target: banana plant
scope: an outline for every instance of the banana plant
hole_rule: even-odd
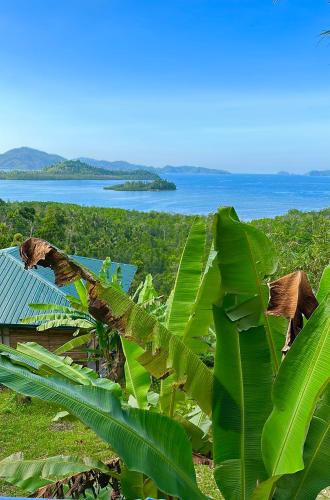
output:
[[[205,221],[196,218],[192,225],[182,253],[175,281],[174,287],[169,297],[166,310],[165,326],[173,334],[177,336],[183,340],[186,336],[186,329],[193,312],[193,308],[196,301],[201,282],[203,267],[203,262],[205,255],[206,231]],[[175,412],[175,407],[180,394],[178,390],[181,384],[175,372],[161,382],[160,399],[160,407],[162,412],[173,417]]]
[[[213,402],[213,423],[215,480],[226,499],[245,499],[250,498],[258,482],[266,478],[266,472],[263,462],[261,448],[261,438],[263,426],[271,410],[271,390],[273,378],[273,369],[278,370],[280,348],[278,349],[265,313],[268,300],[268,291],[266,280],[276,269],[276,259],[270,243],[264,235],[250,226],[241,223],[233,209],[221,209],[215,217],[215,249],[217,253],[216,261],[221,275],[221,288],[217,303],[214,307],[215,328],[217,339],[214,373]]]
[[[313,499],[329,480],[325,471],[324,449],[323,444],[329,425],[329,413],[325,421],[327,404],[322,405],[323,422],[321,426],[313,420],[309,437],[305,443],[306,436],[319,396],[328,388],[330,355],[329,346],[329,298],[325,298],[319,307],[308,286],[308,293],[304,296],[298,287],[282,291],[277,297],[279,309],[295,304],[295,314],[284,314],[284,320],[267,314],[269,278],[276,268],[276,261],[271,244],[264,235],[249,226],[240,222],[233,209],[222,209],[217,214],[215,224],[215,246],[221,278],[222,293],[214,307],[214,313],[217,342],[214,375],[212,424],[214,441],[215,478],[220,489],[226,499],[258,499],[297,498],[286,493],[299,481],[298,476],[306,482],[306,488],[302,486],[298,498]],[[281,353],[289,320],[289,329],[297,328],[292,342],[283,361]],[[299,274],[283,280],[287,283],[302,283]],[[302,323],[302,311],[310,318],[299,333]],[[268,312],[274,315],[275,305],[270,301]],[[319,452],[322,447],[321,458],[316,459],[311,450]],[[270,289],[280,290],[277,282],[270,284]],[[316,436],[315,425],[318,430],[318,441],[314,441]],[[291,318],[298,319],[299,329]],[[323,281],[321,294],[326,295]],[[306,312],[306,304],[314,310]],[[310,464],[304,465],[307,456]],[[313,481],[310,475],[313,466]]]
[[[142,348],[134,342],[121,337],[122,346],[125,357],[125,376],[126,390],[129,395],[129,402],[132,406],[144,409],[148,407],[148,395],[151,383],[151,378],[149,372],[139,363],[138,359],[144,352]],[[149,313],[160,319],[164,314],[164,307],[154,287],[152,275],[148,274],[143,283],[142,281],[132,297],[132,299]]]
[[[60,327],[69,327],[75,329],[72,339],[61,346],[56,351],[59,355],[82,346],[87,346],[90,360],[95,362],[99,370],[103,372],[106,377],[113,378],[113,374],[112,365],[116,364],[117,358],[121,358],[121,349],[117,349],[120,341],[115,331],[109,331],[109,328],[101,321],[96,320],[88,311],[88,291],[85,283],[81,278],[74,281],[77,296],[67,295],[66,297],[70,305],[66,306],[54,304],[30,304],[29,307],[44,312],[22,319],[21,322],[25,324],[38,324],[37,329],[38,332]],[[102,283],[108,283],[108,268],[112,264],[108,257],[103,263],[98,277]],[[120,273],[120,267],[112,275],[110,281],[114,287],[121,288]],[[115,373],[115,378],[118,382],[122,376]],[[80,334],[82,331],[88,333]]]
[[[67,295],[67,299],[70,305],[66,306],[44,303],[33,303],[29,304],[30,308],[41,312],[38,314],[32,315],[21,320],[22,324],[37,324],[37,331],[41,332],[49,329],[61,327],[68,327],[74,329],[73,338],[62,346],[57,349],[57,354],[62,354],[81,346],[90,344],[97,334],[101,338],[105,337],[105,332],[102,323],[97,321],[93,316],[88,313],[87,291],[82,280],[76,280],[74,284],[78,297]],[[81,330],[87,332],[79,336]]]
[[[264,495],[265,499],[314,499],[321,490],[329,485],[329,471],[330,409],[330,372],[329,368],[330,348],[330,290],[329,267],[327,267],[322,276],[316,298],[320,304],[302,329],[282,364],[278,379],[274,382],[273,393],[274,409],[265,426],[263,436],[263,447],[265,464],[268,465],[270,477],[267,482],[267,487]],[[279,421],[287,419],[286,428],[281,429],[277,442],[274,437]],[[298,295],[290,290],[282,307]],[[284,399],[280,393],[281,384],[286,383],[286,395]],[[309,298],[308,303],[313,303],[307,290]],[[301,307],[298,300],[297,309]],[[282,398],[283,405],[278,402]]]

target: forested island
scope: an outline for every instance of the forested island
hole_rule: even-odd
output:
[[[161,179],[157,179],[157,180],[150,182],[137,181],[131,182],[126,182],[122,184],[118,184],[110,186],[105,186],[104,188],[105,190],[124,191],[171,191],[176,190],[176,186],[174,182],[170,182],[166,180]]]
[[[77,179],[122,180],[149,180],[151,181],[160,179],[160,177],[155,173],[144,170],[127,171],[116,170],[112,171],[99,167],[93,167],[78,160],[67,160],[44,168],[40,170],[28,170],[0,171],[0,179],[13,180],[68,180]]]
[[[330,176],[330,170],[313,170],[308,173],[309,176],[318,176],[316,177],[325,176]]]

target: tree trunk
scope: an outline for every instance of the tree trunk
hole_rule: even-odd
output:
[[[117,344],[115,353],[113,354],[111,362],[108,365],[107,374],[107,378],[108,378],[120,384],[122,384],[124,380],[124,372],[125,356],[122,347],[121,341],[119,335],[118,337]]]

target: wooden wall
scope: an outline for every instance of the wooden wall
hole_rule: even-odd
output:
[[[58,329],[51,329],[44,332],[37,332],[35,329],[22,326],[13,328],[7,327],[2,330],[2,337],[7,339],[7,343],[12,347],[16,347],[19,342],[35,342],[41,345],[51,351],[54,351],[65,343],[72,339],[73,330],[56,328]],[[81,361],[85,364],[88,355],[79,348],[71,351],[67,354],[75,361]]]

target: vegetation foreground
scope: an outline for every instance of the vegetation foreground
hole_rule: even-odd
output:
[[[21,256],[27,270],[39,265],[52,268],[57,286],[75,282],[79,298],[68,296],[69,306],[50,304],[33,304],[41,312],[23,322],[39,323],[38,331],[65,325],[83,330],[83,335],[77,336],[53,353],[33,342],[19,343],[16,349],[0,344],[0,384],[27,397],[58,405],[61,410],[52,421],[79,420],[98,435],[101,440],[113,450],[116,458],[108,460],[91,456],[60,455],[28,459],[21,453],[14,453],[0,461],[0,477],[34,495],[50,498],[154,498],[207,500],[212,492],[205,493],[197,480],[194,461],[212,467],[217,490],[213,498],[220,495],[229,500],[279,500],[283,499],[312,500],[329,485],[330,415],[330,266],[326,267],[314,293],[305,273],[300,269],[274,280],[278,261],[273,245],[265,234],[251,224],[241,223],[234,209],[226,207],[215,213],[211,231],[207,220],[197,217],[191,225],[183,250],[171,294],[166,302],[157,297],[150,274],[132,297],[122,291],[118,273],[109,280],[103,268],[98,277],[44,240],[33,237],[21,244]],[[99,360],[99,373],[75,363],[65,353],[82,344]]]
[[[114,456],[112,450],[88,428],[78,421],[51,422],[59,408],[53,405],[35,399],[31,402],[26,402],[21,398],[17,397],[14,392],[3,390],[0,394],[0,407],[1,429],[5,428],[7,432],[0,432],[0,460],[18,451],[23,452],[25,459],[32,459],[39,456],[45,458],[53,455],[90,456],[99,460],[110,461]],[[196,465],[196,471],[198,482],[202,491],[216,499],[220,498],[210,468],[200,465]],[[23,496],[26,492],[22,489],[0,480],[0,496]]]

